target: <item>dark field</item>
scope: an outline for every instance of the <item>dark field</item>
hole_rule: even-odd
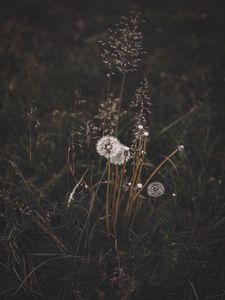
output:
[[[225,133],[225,1],[195,0],[104,1],[0,0],[0,9],[0,215],[0,299],[44,299],[151,300],[221,300],[225,298]],[[127,74],[123,96],[122,108],[126,112],[120,124],[119,139],[127,145],[131,145],[131,130],[132,116],[129,105],[141,80],[146,76],[150,82],[152,109],[150,129],[150,141],[147,147],[149,168],[154,167],[180,144],[184,145],[185,152],[175,157],[157,174],[156,179],[164,183],[166,190],[164,197],[154,204],[150,203],[139,214],[132,225],[125,226],[122,217],[113,236],[106,233],[103,204],[105,197],[105,188],[100,189],[96,207],[90,212],[90,194],[80,190],[74,205],[68,209],[66,205],[70,194],[85,172],[85,183],[90,186],[99,181],[103,171],[104,160],[100,161],[95,149],[96,137],[88,131],[89,122],[94,121],[100,104],[105,101],[108,81],[106,68],[101,59],[101,48],[98,41],[107,39],[107,28],[112,27],[133,9],[140,12],[145,21],[140,26],[143,36],[143,46],[145,53],[137,70]],[[119,96],[122,76],[119,72],[112,76],[111,89],[115,97]],[[146,211],[154,211],[149,219]],[[176,197],[171,201],[171,193],[176,193]]]

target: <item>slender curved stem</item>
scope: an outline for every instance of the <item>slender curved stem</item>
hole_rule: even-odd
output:
[[[134,203],[138,198],[141,193],[146,187],[153,177],[161,168],[168,160],[177,153],[178,149],[179,148],[177,148],[158,165],[150,175],[143,185],[141,189],[135,194],[131,202],[127,217],[128,217],[127,221],[129,221],[130,216]]]

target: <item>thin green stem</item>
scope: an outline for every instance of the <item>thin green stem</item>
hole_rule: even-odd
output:
[[[124,87],[125,85],[126,73],[123,73],[122,81],[121,86],[119,98],[118,114],[117,122],[116,126],[115,135],[117,135],[119,124],[121,111],[121,107],[123,95]]]
[[[107,85],[106,98],[107,104],[109,100],[110,89],[111,83],[111,74],[110,77],[109,77]],[[103,137],[105,134],[105,128],[106,130],[105,125],[106,117],[104,117],[104,122],[103,133]]]

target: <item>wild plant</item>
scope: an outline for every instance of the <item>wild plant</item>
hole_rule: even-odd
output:
[[[92,187],[96,187],[95,183],[89,187],[92,197],[104,197],[105,192],[105,201],[101,201],[104,208],[104,215],[102,216],[106,221],[106,226],[108,234],[112,233],[116,234],[117,223],[124,224],[129,228],[133,222],[139,210],[145,206],[146,194],[152,198],[157,198],[163,195],[165,191],[164,185],[160,182],[154,181],[154,178],[161,169],[167,162],[171,162],[172,157],[179,151],[183,150],[184,146],[180,145],[160,162],[159,165],[149,172],[147,165],[148,157],[148,145],[150,136],[151,116],[152,103],[150,96],[150,85],[148,79],[144,78],[140,85],[136,90],[134,98],[130,104],[130,109],[133,115],[132,143],[128,146],[121,143],[118,136],[120,123],[123,118],[123,94],[125,86],[126,74],[135,71],[140,63],[144,53],[142,45],[143,36],[139,28],[141,23],[141,17],[139,13],[137,14],[132,13],[129,17],[121,17],[120,23],[116,25],[114,29],[109,29],[108,40],[100,42],[102,49],[102,58],[108,69],[108,83],[106,96],[106,100],[100,105],[99,110],[94,119],[99,130],[100,137],[96,143],[96,151],[101,158],[101,166],[106,160],[106,165],[102,172],[101,177],[97,182],[97,190]],[[122,82],[118,98],[114,96],[111,90],[111,85],[114,72],[119,72],[122,76]],[[71,197],[74,193],[77,184],[71,193],[67,205],[71,204]],[[86,181],[90,182],[85,175]],[[99,196],[98,191],[102,191]],[[89,139],[89,146],[91,142]]]
[[[108,30],[108,41],[100,41],[102,48],[102,57],[103,61],[106,65],[108,70],[108,78],[109,76],[107,95],[109,95],[111,81],[111,77],[116,71],[122,74],[122,80],[118,104],[118,115],[115,133],[117,133],[119,124],[121,108],[123,94],[125,85],[126,75],[130,72],[134,72],[137,68],[141,60],[141,57],[144,53],[142,45],[143,36],[139,28],[141,20],[140,13],[132,12],[129,17],[121,17],[119,24],[116,24],[115,28]]]

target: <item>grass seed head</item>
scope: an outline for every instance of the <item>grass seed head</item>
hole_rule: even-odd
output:
[[[108,41],[100,41],[102,48],[102,58],[111,73],[113,69],[117,69],[121,73],[132,72],[136,70],[141,60],[141,57],[144,53],[142,46],[142,42],[143,38],[142,33],[138,30],[141,22],[140,13],[132,14],[128,17],[121,17],[119,24],[116,25],[114,29],[108,29]]]

